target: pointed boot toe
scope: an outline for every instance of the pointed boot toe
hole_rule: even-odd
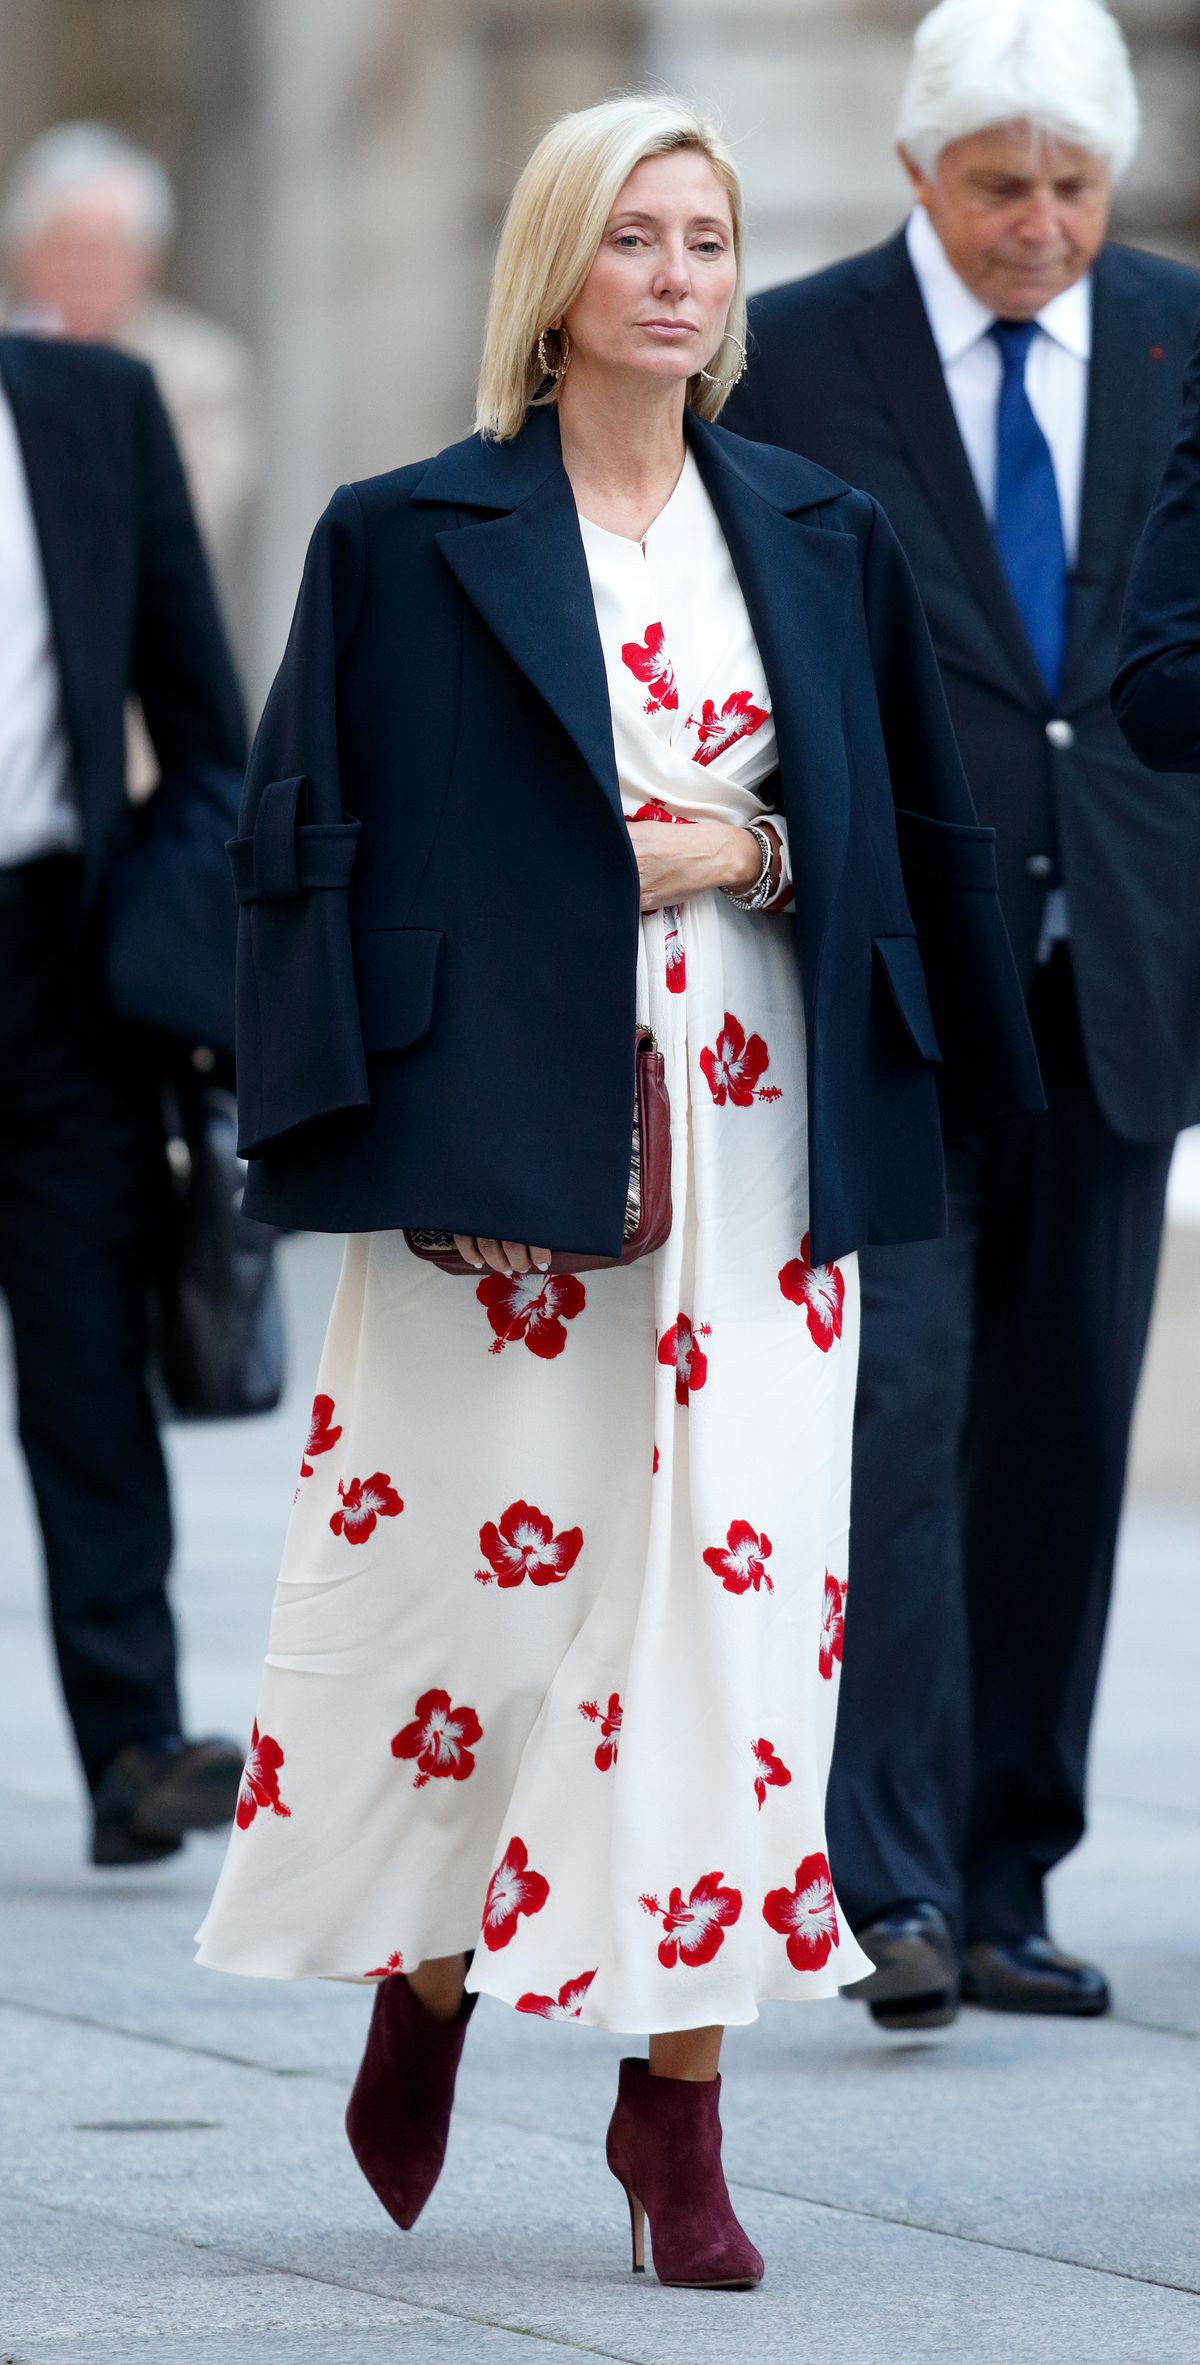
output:
[[[630,2211],[634,2273],[644,2271],[644,2230],[649,2219],[653,2262],[658,2280],[666,2285],[726,2289],[752,2288],[762,2280],[765,2262],[738,2222],[727,2189],[721,2160],[720,2077],[703,2084],[651,2076],[647,2062],[630,2058],[621,2062],[618,2098],[607,2137],[607,2165],[625,2190]]]
[[[414,1995],[406,1978],[401,1973],[385,1979],[376,1992],[366,2048],[347,2108],[345,2123],[348,2139],[360,2170],[395,2223],[407,2231],[415,2224],[434,2189],[444,2161],[457,2075],[475,1996],[465,1997],[459,2016],[449,2025],[434,2018]]]

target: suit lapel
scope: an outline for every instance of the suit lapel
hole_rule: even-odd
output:
[[[89,759],[95,736],[92,726],[97,675],[104,679],[103,641],[114,617],[103,593],[115,522],[97,480],[87,442],[59,388],[38,366],[43,356],[35,340],[0,338],[0,374],[12,408],[38,538],[62,693],[64,718],[73,753],[75,778],[86,825],[88,857],[98,860],[100,835],[112,815],[88,810],[95,800],[94,768]]]
[[[1008,671],[1017,676],[1023,697],[1045,704],[1045,691],[985,515],[959,429],[903,233],[883,252],[881,277],[869,303],[855,307],[854,330],[900,438],[979,610],[988,638],[999,645]]]
[[[1115,572],[1128,564],[1129,551],[1155,491],[1154,439],[1143,429],[1166,374],[1154,356],[1154,325],[1143,290],[1120,276],[1119,259],[1107,251],[1098,259],[1093,282],[1092,351],[1088,382],[1088,407],[1078,560],[1073,577],[1064,681],[1064,703],[1077,703],[1098,685],[1089,679],[1090,663],[1098,653],[1104,669],[1100,689],[1107,690],[1108,657],[1096,629]],[[1173,410],[1175,387],[1165,386],[1169,414]]]

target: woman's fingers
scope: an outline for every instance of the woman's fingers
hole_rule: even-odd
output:
[[[486,1267],[506,1278],[534,1271],[545,1272],[549,1266],[552,1252],[540,1247],[531,1247],[524,1243],[481,1237],[454,1235],[455,1247],[474,1270]]]

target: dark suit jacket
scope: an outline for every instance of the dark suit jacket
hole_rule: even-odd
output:
[[[974,485],[903,235],[883,247],[754,300],[749,373],[722,416],[742,433],[797,449],[867,489],[883,504],[913,568],[930,624],[966,769],[981,818],[997,827],[1000,888],[1020,971],[1028,983],[1036,959],[1049,859],[1059,854],[1069,891],[1076,980],[1090,1069],[1108,1123],[1130,1140],[1163,1139],[1200,1114],[1200,939],[1193,882],[1200,839],[1200,804],[1193,780],[1150,776],[1125,746],[1108,706],[1121,606],[1132,557],[1169,444],[1200,288],[1198,272],[1147,254],[1109,246],[1097,262],[1082,528],[1061,697],[1053,708],[1042,684]]]
[[[254,1158],[246,1210],[272,1220],[324,1228],[449,1227],[608,1255],[620,1250],[628,1175],[639,893],[616,774],[609,697],[587,566],[553,410],[541,410],[505,445],[469,440],[422,464],[339,492],[315,532],[288,649],[252,757],[234,868],[244,914],[239,949],[238,1059],[244,1147]],[[945,1220],[936,1072],[963,1120],[1038,1099],[1036,1068],[995,890],[991,834],[976,826],[915,591],[887,524],[871,502],[794,456],[753,448],[691,419],[689,433],[746,595],[771,688],[796,884],[797,982],[808,1018],[813,1248],[824,1259],[871,1239],[934,1235]]]
[[[185,1036],[226,1047],[231,1040],[234,917],[221,848],[235,822],[246,751],[240,698],[175,444],[153,376],[144,364],[108,349],[0,334],[0,375],[14,416],[41,550],[83,836],[84,894],[105,936],[110,983],[121,1010]],[[125,705],[131,695],[140,699],[161,770],[161,785],[147,807],[131,809],[126,792]]]

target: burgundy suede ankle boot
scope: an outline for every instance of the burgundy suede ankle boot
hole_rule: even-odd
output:
[[[384,2207],[401,2229],[411,2230],[434,2189],[444,2161],[457,2074],[467,2028],[477,1998],[466,1995],[456,2020],[448,2025],[436,2019],[415,1996],[404,1974],[388,1977],[376,1992],[366,2048],[346,2111],[346,2130],[356,2161]]]
[[[607,2136],[607,2164],[625,2190],[630,2209],[634,2273],[643,2272],[645,2217],[649,2216],[655,2272],[661,2283],[694,2287],[749,2288],[763,2279],[764,2261],[737,2221],[727,2190],[721,2159],[720,2077],[701,2083],[651,2075],[647,2061],[627,2058],[621,2062],[618,2098]]]

